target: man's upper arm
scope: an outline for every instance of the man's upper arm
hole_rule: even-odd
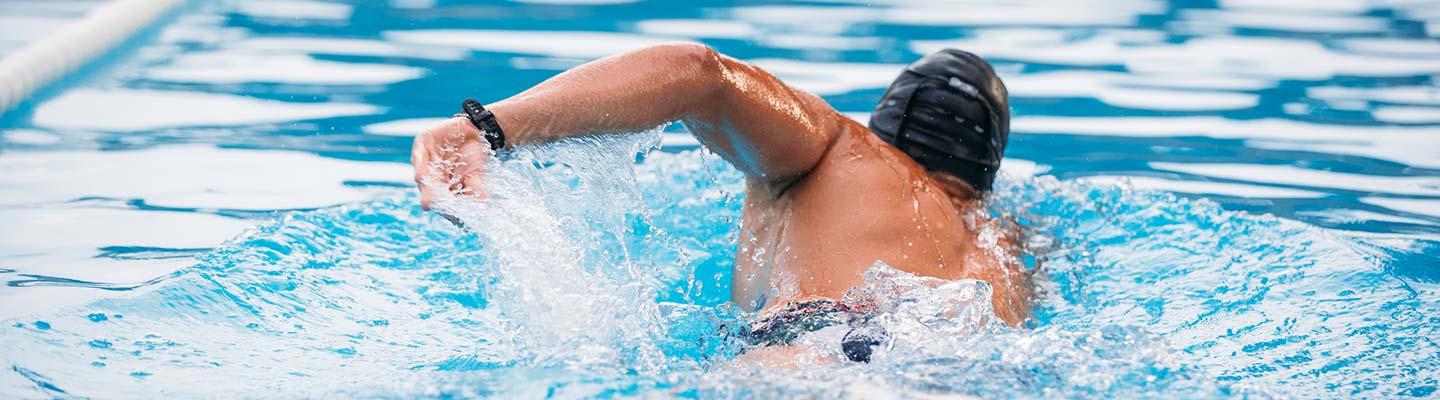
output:
[[[717,53],[707,48],[700,54],[706,58],[707,69],[714,73],[715,86],[708,91],[707,104],[682,120],[698,140],[750,177],[764,181],[781,182],[796,179],[810,172],[825,154],[848,119],[815,95],[790,87],[769,73],[755,66]]]

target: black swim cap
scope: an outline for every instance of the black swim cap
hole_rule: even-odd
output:
[[[928,169],[951,174],[965,181],[978,191],[990,191],[1008,141],[1009,121],[1008,91],[987,61],[969,52],[947,49],[929,55],[908,66],[886,91],[868,122],[872,131],[907,154]]]

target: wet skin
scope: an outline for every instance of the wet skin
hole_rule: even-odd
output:
[[[773,310],[789,302],[818,298],[838,299],[849,289],[862,285],[861,275],[878,260],[913,274],[948,279],[981,279],[993,285],[996,314],[1009,325],[1020,325],[1029,315],[1033,293],[1029,275],[1019,263],[1015,234],[987,215],[975,191],[954,176],[927,171],[916,162],[816,96],[790,87],[756,66],[722,55],[699,44],[673,43],[628,52],[581,65],[510,98],[488,105],[505,131],[507,144],[520,146],[588,134],[644,131],[671,121],[680,121],[706,146],[748,176],[732,289],[733,300],[743,308]],[[484,199],[485,163],[492,155],[479,131],[463,118],[452,118],[416,136],[412,156],[423,207],[429,209],[437,197],[453,192]]]

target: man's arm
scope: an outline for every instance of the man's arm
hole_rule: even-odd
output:
[[[816,96],[792,88],[758,67],[730,58],[699,44],[675,43],[649,47],[590,62],[556,76],[513,97],[488,105],[505,131],[507,142],[517,145],[553,141],[577,135],[644,131],[671,121],[683,121],[699,141],[753,179],[765,182],[785,183],[808,173],[819,161],[847,119]],[[483,194],[484,141],[465,119],[454,118],[417,136],[412,157],[418,181],[453,182],[449,189]],[[421,205],[428,207],[434,197],[427,185],[421,184]],[[433,168],[431,161],[444,158],[450,162],[445,167]]]

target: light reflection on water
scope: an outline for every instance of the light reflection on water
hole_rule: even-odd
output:
[[[1260,385],[1282,394],[1379,397],[1433,396],[1440,349],[1434,342],[1440,235],[1440,48],[1434,2],[1115,1],[1043,2],[846,1],[811,5],[548,0],[516,3],[421,1],[344,4],[320,1],[215,2],[196,5],[130,55],[0,119],[0,275],[0,343],[26,351],[1,353],[0,394],[56,395],[46,384],[78,394],[143,393],[213,375],[206,368],[271,381],[266,388],[297,394],[546,393],[597,393],[668,388],[679,393],[730,394],[746,384],[760,393],[864,394],[867,390],[959,392],[989,397],[1126,394],[1213,396]],[[628,332],[690,326],[690,332],[584,342],[658,348],[672,368],[661,380],[633,380],[589,367],[557,370],[522,362],[533,348],[497,319],[508,310],[480,239],[462,235],[419,213],[406,193],[409,135],[468,96],[493,101],[592,57],[677,38],[702,41],[726,53],[751,60],[862,121],[900,66],[933,49],[958,46],[992,58],[1011,88],[1015,130],[1001,210],[1029,214],[1058,240],[1037,333],[1001,333],[968,344],[1043,343],[1015,354],[1040,372],[1024,376],[1002,363],[939,361],[919,380],[891,375],[880,365],[847,379],[843,369],[768,380],[732,374],[708,377],[684,366],[727,351],[713,347],[725,310],[672,304],[718,304],[730,248],[726,215],[735,211],[736,177],[712,159],[704,176],[694,160],[653,154],[636,176],[651,222],[666,238],[623,261],[653,267],[661,304],[616,303],[654,314]],[[659,140],[672,152],[695,145],[674,127]],[[1064,356],[1127,346],[1149,354]],[[992,386],[960,372],[1014,378],[1011,386]],[[599,227],[646,238],[629,221]],[[257,223],[264,227],[227,245],[221,243]],[[806,386],[804,380],[834,382],[833,388]],[[545,213],[591,212],[556,206]],[[1179,192],[1179,198],[1131,189]]]

